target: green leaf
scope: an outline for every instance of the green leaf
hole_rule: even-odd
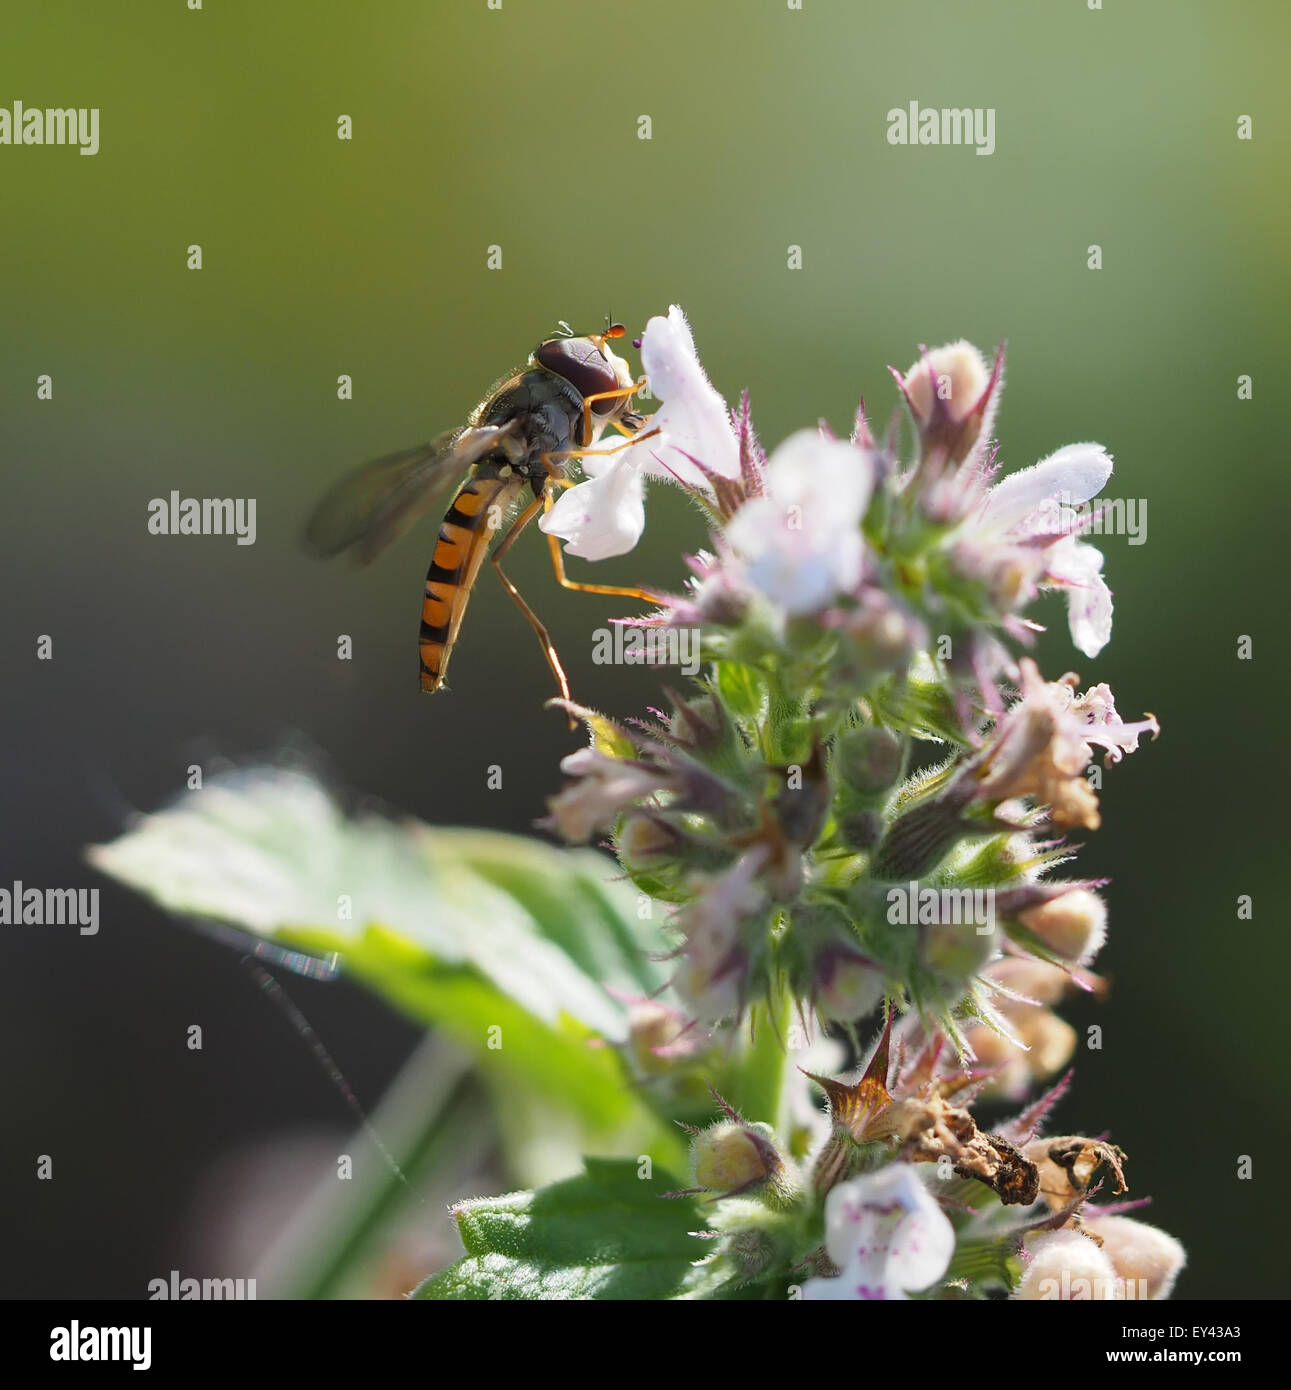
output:
[[[637,895],[610,877],[620,872],[614,862],[592,851],[558,851],[538,841],[492,832],[436,829],[434,834],[439,850],[508,893],[527,910],[546,938],[556,944],[593,980],[608,981],[646,994],[658,989],[663,975],[651,954],[670,949],[655,931],[638,920]]]
[[[636,1160],[588,1159],[584,1174],[539,1190],[461,1203],[454,1212],[466,1254],[458,1262],[426,1281],[413,1296],[422,1299],[670,1299],[684,1297],[703,1280],[695,1265],[712,1252],[712,1243],[695,1235],[707,1222],[693,1197],[664,1197],[681,1185],[661,1170],[650,1179],[639,1178]]]
[[[420,1022],[440,1028],[474,1056],[482,1078],[505,1090],[519,1086],[570,1107],[593,1132],[607,1135],[631,1123],[650,1153],[672,1157],[676,1143],[653,1143],[659,1127],[630,1086],[617,1053],[604,1043],[624,1038],[626,1009],[603,985],[634,996],[658,989],[663,978],[656,958],[667,950],[655,924],[637,921],[633,889],[610,881],[612,862],[591,851],[569,851],[498,833],[441,830],[368,814],[348,819],[318,783],[299,773],[262,768],[221,777],[140,821],[116,842],[89,850],[92,864],[176,913],[229,925],[275,943],[322,955],[338,952],[341,966]]]

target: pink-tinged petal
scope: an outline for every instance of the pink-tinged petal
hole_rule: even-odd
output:
[[[802,1285],[801,1296],[804,1301],[835,1301],[908,1300],[908,1295],[901,1290],[871,1283],[862,1278],[853,1278],[845,1271],[842,1277],[833,1279],[815,1278],[808,1280]]]
[[[1036,465],[1006,477],[992,487],[987,496],[981,520],[984,525],[1006,531],[1024,524],[1043,504],[1061,499],[1077,506],[1097,496],[1113,471],[1112,459],[1099,444],[1084,443],[1065,446]]]
[[[1114,763],[1137,748],[1140,734],[1160,734],[1157,719],[1148,713],[1142,721],[1127,723],[1118,716],[1110,689],[1103,683],[1079,695],[1075,690],[1076,676],[1068,674],[1061,682],[1044,682],[1031,658],[1022,658],[1019,665],[1022,699],[1007,710],[976,761],[974,798],[997,803],[1028,796],[1050,808],[1052,822],[1059,831],[1079,826],[1099,828],[1098,802],[1084,774],[1098,745],[1106,750],[1105,761]]]
[[[695,385],[697,368],[699,378],[707,386],[707,379],[699,365],[693,334],[684,313],[678,305],[671,305],[667,316],[654,316],[648,322],[642,337],[641,356],[643,367],[649,379],[652,394],[665,401],[683,394]]]
[[[1046,563],[1046,581],[1066,589],[1069,627],[1073,643],[1083,654],[1091,658],[1097,655],[1110,639],[1113,615],[1112,594],[1101,574],[1103,555],[1095,547],[1069,536],[1059,541],[1048,553]]]
[[[640,468],[624,455],[618,455],[602,464],[597,462],[598,475],[563,492],[550,511],[539,520],[540,529],[565,541],[567,554],[595,561],[627,553],[637,544],[644,530],[644,485]]]
[[[739,448],[728,405],[709,381],[697,357],[693,337],[683,312],[674,304],[666,318],[656,316],[649,321],[642,338],[642,363],[653,393],[662,403],[645,428],[660,432],[650,440],[645,470],[648,474],[707,491],[707,482],[691,460],[697,460],[713,473],[732,479],[740,477]]]
[[[740,925],[764,906],[765,894],[755,881],[765,864],[766,852],[759,846],[745,853],[732,867],[704,881],[703,892],[679,911],[673,922],[685,937],[682,957],[670,983],[692,1017],[702,1023],[714,1024],[738,1014],[744,1003],[746,954],[739,946]]]
[[[801,532],[787,529],[784,508],[769,498],[758,498],[744,505],[728,529],[728,538],[744,559],[743,571],[748,583],[779,605],[788,615],[801,616],[819,611],[834,600],[840,590],[854,588],[860,578],[864,547],[859,533],[834,537],[835,543],[827,549],[810,543]]]
[[[1085,656],[1096,657],[1110,639],[1112,625],[1113,605],[1111,591],[1100,576],[1086,589],[1071,588],[1068,592],[1069,627],[1073,643]]]
[[[1028,1301],[1039,1300],[1113,1300],[1122,1294],[1112,1262],[1095,1241],[1079,1230],[1063,1229],[1032,1236],[1026,1243],[1026,1252],[1029,1258],[1019,1283],[1011,1295],[1011,1299]]]
[[[668,785],[667,774],[631,761],[611,758],[587,746],[561,760],[561,770],[572,780],[556,795],[548,799],[550,824],[570,843],[585,843],[596,830],[608,828],[628,806]]]
[[[861,580],[865,547],[860,526],[876,480],[872,456],[850,444],[821,438],[815,431],[800,431],[781,444],[770,458],[764,476],[766,493],[745,503],[727,525],[726,539],[742,563],[747,580],[792,616],[816,612],[841,593],[853,590]]]
[[[1121,761],[1125,753],[1137,751],[1139,735],[1150,733],[1157,738],[1161,731],[1155,715],[1148,714],[1140,721],[1123,721],[1117,713],[1110,688],[1103,682],[1071,700],[1070,714],[1078,723],[1080,736],[1089,744],[1105,748],[1107,762],[1114,763]]]
[[[897,380],[916,420],[922,424],[931,421],[938,409],[955,422],[962,421],[979,402],[991,382],[991,372],[980,350],[967,340],[960,340],[929,351],[925,349],[920,358]],[[938,401],[938,385],[943,379],[949,389],[945,401]]]
[[[875,468],[871,454],[847,442],[824,439],[816,431],[800,430],[787,438],[773,453],[767,465],[764,480],[765,489],[779,504],[814,508],[829,516],[844,518],[847,525],[858,525],[866,510],[875,482]],[[821,497],[829,499],[822,506]]]
[[[1102,1252],[1109,1258],[1118,1277],[1128,1282],[1130,1291],[1138,1298],[1145,1293],[1149,1299],[1157,1300],[1169,1298],[1179,1273],[1186,1263],[1186,1252],[1178,1240],[1157,1228],[1124,1216],[1105,1215],[1089,1220],[1089,1229],[1103,1240]]]

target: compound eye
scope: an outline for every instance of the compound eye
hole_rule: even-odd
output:
[[[584,398],[601,393],[619,389],[619,382],[614,367],[605,357],[596,341],[589,338],[549,339],[539,346],[534,357],[540,365],[567,380]],[[617,400],[596,401],[591,408],[595,414],[608,414],[619,404]]]

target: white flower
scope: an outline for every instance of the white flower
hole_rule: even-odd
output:
[[[1078,506],[1096,497],[1112,473],[1112,460],[1100,445],[1089,443],[1066,446],[1036,465],[1002,479],[988,490],[976,516],[968,524],[966,538],[972,549],[987,553],[994,547],[1012,547],[1020,560],[1023,555],[1035,556],[1033,563],[1042,585],[1067,590],[1069,625],[1074,645],[1085,655],[1093,658],[1110,639],[1112,620],[1112,595],[1102,577],[1103,554],[1064,529],[1063,506]]]
[[[597,451],[580,460],[588,480],[565,491],[539,523],[542,530],[565,541],[567,553],[594,561],[630,552],[644,530],[644,477],[658,477],[706,493],[711,492],[704,470],[731,479],[739,477],[739,449],[726,402],[711,385],[697,357],[693,337],[683,312],[674,304],[667,316],[650,318],[642,338],[641,359],[652,392],[662,403],[633,441],[606,439]]]
[[[1148,1224],[1119,1215],[1101,1215],[1088,1220],[1089,1229],[1103,1240],[1102,1252],[1111,1262],[1117,1275],[1129,1285],[1126,1296],[1156,1300],[1169,1298],[1176,1280],[1186,1261],[1185,1249],[1174,1237]]]
[[[1096,496],[1113,472],[1112,459],[1099,444],[1086,443],[1065,446],[1037,464],[1001,479],[990,488],[982,512],[982,524],[1011,531],[1023,532],[1027,523],[1035,530],[1042,530],[1039,520],[1060,498],[1078,505]]]
[[[954,1228],[909,1164],[896,1163],[836,1186],[825,1199],[826,1247],[830,1258],[841,1272],[837,1279],[809,1279],[802,1287],[802,1298],[815,1300],[906,1299],[910,1290],[924,1290],[944,1276],[956,1246]]]
[[[874,486],[874,470],[869,454],[848,443],[822,438],[816,431],[804,430],[793,434],[772,453],[764,477],[764,495],[745,501],[727,526],[726,539],[741,563],[746,579],[792,616],[818,611],[841,593],[855,590],[861,579],[864,546],[860,526]]]
[[[977,779],[976,795],[995,802],[1026,795],[1051,808],[1053,822],[1059,829],[1082,825],[1089,829],[1099,828],[1098,801],[1083,773],[1092,760],[1094,745],[1105,749],[1104,764],[1119,763],[1126,753],[1136,751],[1141,734],[1160,735],[1158,720],[1148,713],[1142,721],[1125,722],[1118,716],[1110,688],[1103,682],[1079,695],[1074,688],[1075,676],[1068,675],[1058,682],[1045,682],[1034,662],[1024,657],[1019,665],[1022,698],[1001,717],[992,740],[970,775]]]
[[[565,540],[568,554],[596,561],[625,553],[634,547],[645,528],[643,467],[634,458],[644,446],[635,446],[617,455],[601,457],[589,456],[582,460],[587,480],[562,492],[552,509],[538,521],[542,530]]]
[[[678,912],[673,924],[686,935],[681,961],[670,983],[693,1017],[703,1023],[714,1023],[737,1014],[743,1004],[745,957],[738,944],[741,924],[765,905],[765,893],[755,882],[767,859],[764,847],[753,847],[723,873],[694,882],[698,895]]]
[[[548,799],[552,823],[565,840],[571,843],[585,843],[596,830],[610,826],[621,812],[634,802],[669,786],[668,775],[635,762],[609,757],[587,746],[569,755],[560,764],[561,770],[573,780],[558,794]]]
[[[1046,578],[1050,584],[1067,589],[1069,628],[1074,645],[1086,656],[1095,657],[1110,638],[1113,612],[1112,594],[1101,574],[1104,557],[1096,547],[1069,535],[1062,538],[1048,551]]]
[[[1077,1230],[1066,1228],[1033,1236],[1026,1243],[1030,1260],[1011,1298],[1025,1301],[1054,1301],[1114,1300],[1120,1297],[1122,1289],[1112,1262],[1096,1242]]]

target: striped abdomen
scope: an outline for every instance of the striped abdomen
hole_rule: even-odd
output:
[[[421,690],[431,693],[441,687],[472,589],[496,528],[501,524],[512,501],[525,489],[524,481],[518,478],[471,477],[461,486],[440,527],[438,540],[426,579],[420,632]]]

